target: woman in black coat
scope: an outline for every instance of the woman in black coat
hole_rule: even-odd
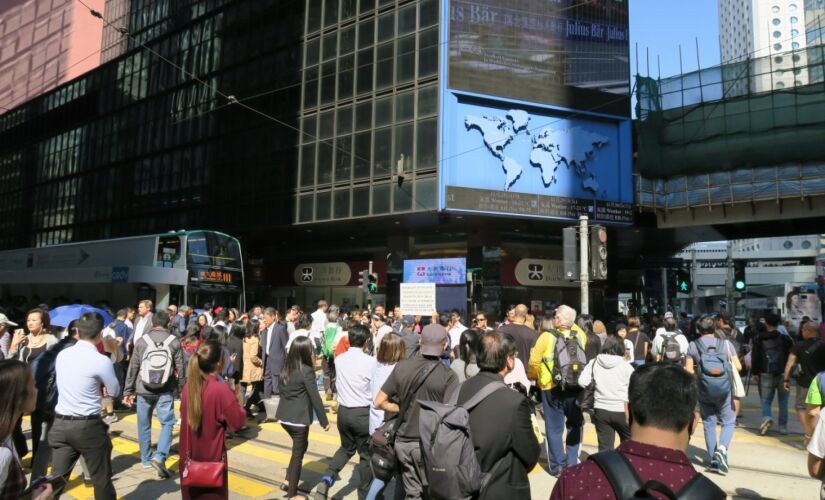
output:
[[[289,434],[293,441],[292,452],[286,476],[287,499],[305,498],[297,495],[297,489],[300,478],[303,457],[308,448],[309,427],[313,421],[313,411],[326,432],[330,427],[321,398],[317,388],[314,367],[314,347],[310,339],[305,336],[299,336],[294,339],[290,347],[285,364],[280,375],[280,400],[276,415],[284,430]]]

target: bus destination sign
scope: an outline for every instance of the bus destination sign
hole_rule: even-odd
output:
[[[203,282],[207,282],[229,284],[233,284],[233,273],[227,271],[209,270],[201,270],[198,274],[199,281]]]

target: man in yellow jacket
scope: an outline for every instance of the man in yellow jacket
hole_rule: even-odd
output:
[[[584,352],[587,341],[586,333],[575,324],[576,310],[566,305],[560,305],[551,321],[547,319],[542,324],[542,332],[530,354],[528,369],[528,378],[534,380],[543,393],[542,402],[547,439],[549,464],[551,475],[558,476],[564,468],[577,465],[582,437],[584,420],[582,412],[576,403],[582,389],[577,384],[571,383],[570,378],[583,368],[586,363]],[[559,364],[564,366],[556,367],[557,357],[556,352],[559,341],[565,341],[565,346],[559,345],[559,349],[565,351],[563,360],[559,354]],[[567,431],[566,439],[563,443],[565,426]]]

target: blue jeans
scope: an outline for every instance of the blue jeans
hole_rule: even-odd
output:
[[[141,460],[144,465],[148,465],[154,457],[163,463],[168,458],[172,441],[173,427],[176,421],[174,409],[174,399],[172,394],[164,394],[160,395],[137,395],[137,408],[138,430]],[[151,425],[152,413],[156,408],[158,420],[162,426],[157,445],[157,450],[153,457],[151,451]]]
[[[704,433],[708,454],[712,457],[717,448],[716,426],[717,422],[721,422],[722,428],[719,437],[718,444],[724,446],[726,450],[729,450],[734,432],[736,416],[731,396],[729,395],[723,403],[706,403],[700,400],[699,403],[700,413],[703,423]]]
[[[384,498],[385,487],[389,484],[374,476],[370,488],[366,496],[365,500],[375,500]],[[404,491],[403,484],[399,476],[395,476],[396,486],[393,498],[398,499],[404,499]]]
[[[576,405],[576,399],[579,395],[579,391],[562,392],[561,390],[544,391],[542,401],[547,439],[549,468],[552,474],[558,474],[564,468],[579,464],[579,452],[581,444],[584,419],[581,409]],[[563,443],[563,435],[566,427],[567,434]]]
[[[779,426],[786,426],[788,421],[789,391],[785,390],[783,380],[783,374],[777,374],[777,375],[764,373],[760,375],[761,407],[763,419],[768,418],[772,418],[772,405],[775,391],[778,395],[779,417]]]

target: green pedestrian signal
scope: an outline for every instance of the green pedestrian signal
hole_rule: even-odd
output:
[[[747,287],[746,274],[746,270],[747,262],[743,260],[734,260],[734,287],[735,291],[740,292],[746,291]]]
[[[747,286],[744,280],[736,280],[734,285],[736,291],[744,291]]]
[[[689,271],[684,269],[677,270],[677,280],[676,284],[678,292],[684,294],[689,294],[692,290],[691,275]]]
[[[684,293],[688,293],[689,292],[689,288],[688,283],[684,281],[680,281],[679,286],[679,288],[680,292]]]

